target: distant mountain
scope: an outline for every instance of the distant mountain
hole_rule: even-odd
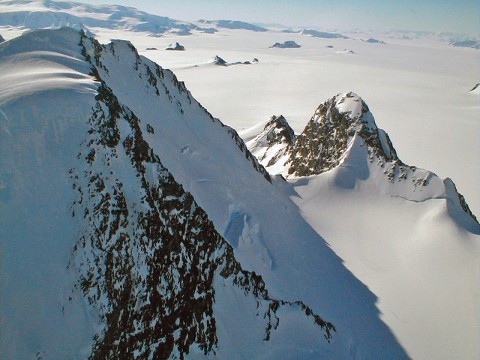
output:
[[[210,64],[222,66],[227,67],[227,66],[240,65],[250,65],[253,63],[258,63],[258,59],[254,58],[251,62],[249,61],[228,62],[219,56],[217,55],[210,59],[208,63]]]
[[[385,44],[385,42],[379,40],[374,38],[369,38],[366,40],[364,41],[370,43],[375,44]]]
[[[0,25],[23,27],[30,29],[55,28],[66,26],[78,29],[96,28],[121,29],[150,32],[154,34],[161,34],[171,32],[180,35],[188,35],[193,30],[203,32],[212,32],[212,29],[205,29],[194,24],[178,21],[166,17],[150,14],[131,7],[116,5],[92,5],[76,2],[40,0],[8,0],[0,2]]]
[[[465,47],[469,48],[480,49],[480,40],[466,39],[468,40],[455,40],[450,42],[450,45],[457,47]]]
[[[216,56],[212,58],[209,62],[215,65],[226,66],[227,64],[227,62],[222,58],[217,55]]]
[[[472,93],[476,94],[480,94],[480,83],[478,83],[469,91]]]
[[[300,32],[300,33],[304,35],[308,35],[313,37],[322,38],[332,39],[333,38],[339,38],[345,39],[349,38],[345,36],[337,33],[325,32],[320,31],[311,29],[305,29]]]
[[[211,25],[215,25],[220,28],[235,29],[240,29],[253,31],[260,32],[265,32],[269,30],[265,28],[260,26],[245,22],[241,21],[225,20],[202,20],[204,19],[198,21],[201,23]]]

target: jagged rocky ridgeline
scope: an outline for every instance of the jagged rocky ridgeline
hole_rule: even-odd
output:
[[[374,118],[367,105],[357,94],[350,92],[336,95],[319,106],[300,135],[294,135],[291,127],[283,116],[272,117],[257,136],[248,138],[247,146],[263,165],[273,174],[281,174],[286,177],[301,177],[321,174],[342,165],[356,168],[362,161],[367,163],[371,172],[381,172],[385,181],[378,185],[388,193],[419,201],[431,197],[449,198],[474,219],[476,219],[462,195],[458,193],[452,181],[448,178],[443,180],[430,171],[407,165],[400,160],[387,133],[377,127]],[[386,182],[393,186],[385,185]]]

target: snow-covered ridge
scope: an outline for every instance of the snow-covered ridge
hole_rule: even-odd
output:
[[[448,179],[444,181],[432,172],[404,164],[399,158],[387,133],[377,127],[373,116],[365,102],[356,94],[350,92],[336,95],[319,106],[301,134],[288,143],[284,142],[281,146],[276,143],[263,140],[266,134],[260,133],[256,138],[248,140],[247,145],[269,171],[273,173],[279,173],[287,177],[301,177],[321,174],[337,167],[348,169],[353,177],[351,181],[356,178],[364,180],[371,177],[383,192],[415,201],[421,201],[434,198],[449,198],[476,220],[462,195],[457,193],[456,188],[445,183],[452,181]]]

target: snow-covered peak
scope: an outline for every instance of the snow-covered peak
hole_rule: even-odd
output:
[[[321,174],[335,169],[340,172],[338,184],[342,186],[354,187],[357,181],[371,179],[379,190],[390,195],[418,201],[435,198],[454,199],[454,203],[475,219],[462,195],[444,184],[443,180],[430,171],[407,165],[400,160],[387,133],[377,127],[375,120],[367,105],[360,96],[352,92],[346,92],[335,96],[319,105],[314,114],[300,135],[294,137],[291,142],[283,142],[279,145],[265,141],[265,132],[247,142],[247,145],[269,172],[282,175],[288,178],[295,178]],[[344,171],[337,168],[348,169],[348,177]]]
[[[252,153],[264,166],[268,167],[285,162],[286,150],[295,142],[295,136],[294,132],[283,115],[278,116],[272,116],[270,120],[265,123],[262,123],[246,132],[241,133],[241,135],[245,140],[247,146]],[[278,172],[270,168],[269,171],[273,173]]]
[[[257,139],[261,141],[266,141],[270,145],[278,143],[285,143],[288,145],[292,144],[294,140],[294,132],[283,115],[278,116],[272,116],[270,120],[266,124],[261,134],[257,135]]]
[[[218,344],[221,358],[231,349],[229,335],[244,337],[232,347],[257,344],[251,353],[271,353],[275,343],[265,345],[286,316],[282,331],[297,333],[287,322],[309,323],[308,334],[316,334],[310,343],[315,349],[327,346],[335,329],[302,300],[270,289],[259,274],[246,270],[236,259],[233,247],[220,232],[225,223],[217,219],[228,214],[224,206],[227,201],[246,200],[253,188],[261,195],[274,191],[269,176],[248,151],[236,132],[211,116],[191,95],[173,73],[140,56],[130,42],[118,40],[104,46],[78,30],[63,29],[34,31],[0,45],[0,127],[1,143],[0,189],[2,228],[2,273],[1,313],[2,327],[12,337],[0,337],[0,357],[7,359],[41,357],[58,358],[152,358],[181,358],[190,353],[200,356],[215,355]],[[230,319],[241,313],[243,328]],[[245,228],[253,222],[245,214]],[[35,341],[26,345],[31,334],[35,334]],[[265,261],[271,256],[263,246]],[[226,231],[231,240],[236,231]],[[34,312],[35,323],[29,321]]]

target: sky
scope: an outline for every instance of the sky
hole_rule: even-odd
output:
[[[91,0],[80,0],[78,1],[94,4],[116,4],[135,7],[140,10],[181,20],[191,21],[201,19],[221,19],[240,20],[249,22],[276,23],[288,26],[311,27],[327,30],[342,29],[347,30],[356,29],[387,30],[391,29],[465,33],[478,36],[480,32],[480,0],[408,0],[396,1],[374,0],[228,0]]]

